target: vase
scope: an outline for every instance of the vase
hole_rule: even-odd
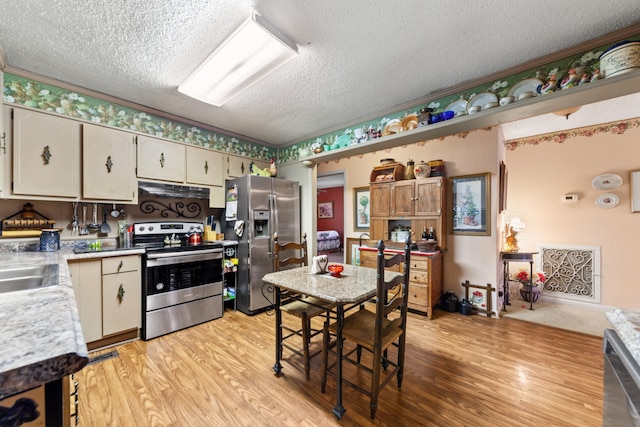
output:
[[[522,284],[522,286],[520,289],[520,295],[523,300],[527,302],[531,302],[536,303],[541,295],[539,286],[536,285]],[[530,301],[530,294],[532,298]]]

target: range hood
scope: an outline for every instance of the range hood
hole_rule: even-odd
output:
[[[210,189],[203,187],[185,186],[181,185],[164,183],[139,181],[138,183],[139,195],[151,195],[161,197],[182,198],[205,199],[210,199]]]

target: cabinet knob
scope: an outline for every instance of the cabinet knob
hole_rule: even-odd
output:
[[[5,153],[6,155],[6,133],[4,132],[2,132],[2,136],[0,138],[2,140],[2,144],[1,147],[4,155]]]
[[[110,173],[112,169],[113,164],[111,156],[109,155],[105,164],[105,165],[107,168],[107,172]]]
[[[122,303],[124,298],[125,292],[122,284],[121,283],[118,289],[117,297],[120,303]]]
[[[123,261],[121,260],[118,266],[118,270],[122,269],[124,264],[123,265]]]
[[[204,166],[205,174],[208,174],[208,170],[209,168],[208,163],[206,160]]]
[[[49,145],[45,146],[41,155],[42,159],[43,159],[44,165],[48,165],[51,157],[52,157],[52,155],[50,151],[50,147],[48,146]]]
[[[164,166],[165,160],[164,153],[161,153],[160,160],[160,164],[162,169]]]

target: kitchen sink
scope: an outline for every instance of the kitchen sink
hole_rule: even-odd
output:
[[[49,286],[58,284],[58,264],[45,264],[40,266],[28,267],[18,267],[14,268],[0,269],[0,293],[12,292],[26,290],[34,290]]]

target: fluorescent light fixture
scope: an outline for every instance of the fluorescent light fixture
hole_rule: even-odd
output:
[[[216,106],[220,106],[264,77],[297,55],[297,45],[258,14],[254,13],[204,61],[178,88],[180,92],[199,100]]]

